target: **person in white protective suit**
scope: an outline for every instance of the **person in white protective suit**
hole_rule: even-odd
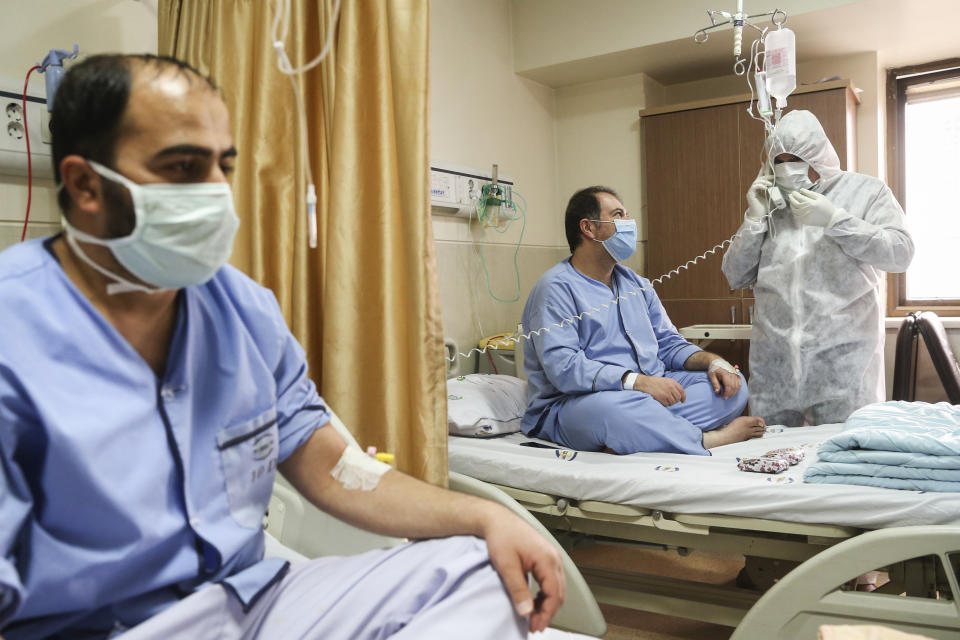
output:
[[[768,168],[772,159],[773,175],[766,168],[747,191],[748,209],[738,234],[723,258],[722,268],[732,289],[753,287],[756,303],[750,349],[750,374],[751,414],[763,417],[767,423],[791,426],[843,422],[856,408],[884,399],[884,333],[880,286],[883,272],[905,272],[914,254],[914,244],[905,227],[903,211],[888,187],[880,179],[840,169],[839,158],[814,114],[801,110],[785,114],[766,143]],[[786,202],[779,210],[768,204],[767,189],[777,184]]]

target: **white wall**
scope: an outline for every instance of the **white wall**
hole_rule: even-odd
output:
[[[0,23],[0,87],[7,91],[22,92],[24,78],[28,69],[43,59],[50,48],[70,49],[77,43],[82,55],[108,52],[157,53],[157,0],[31,0],[16,3],[16,9]],[[26,177],[0,175],[0,201],[4,205],[0,210],[0,249],[19,241],[27,199]],[[48,236],[59,229],[59,215],[52,179],[34,180],[28,237]],[[45,78],[35,71],[31,76],[29,91],[30,95],[45,96]],[[37,141],[31,140],[31,148]]]
[[[748,94],[749,90],[743,78],[735,75],[731,72],[720,76],[701,80],[664,85],[665,104],[669,105],[727,96]]]
[[[859,95],[861,102],[857,110],[857,171],[871,176],[885,178],[880,172],[881,156],[886,152],[879,135],[881,123],[880,107],[884,100],[882,83],[878,83],[878,59],[876,51],[798,64],[798,83],[813,83],[821,79],[837,76],[851,80],[856,88],[860,90]]]
[[[646,104],[647,75],[640,74],[618,78],[564,87],[557,90],[557,127],[558,181],[560,199],[564,201],[577,189],[593,184],[607,185],[616,189],[628,211],[636,215],[641,213],[642,149],[637,111]]]
[[[557,114],[556,118],[559,202],[564,203],[577,189],[596,184],[611,187],[618,192],[627,210],[639,221],[641,242],[637,255],[627,263],[640,273],[645,273],[646,228],[643,189],[642,145],[638,110],[657,100],[661,87],[643,73],[617,78],[557,88]]]
[[[514,179],[516,188],[528,202],[526,227],[517,257],[521,276],[519,301],[511,303],[498,302],[489,295],[480,258],[480,233],[475,222],[436,215],[432,218],[439,265],[439,282],[445,335],[455,339],[464,351],[485,335],[513,330],[520,318],[524,301],[536,278],[565,255],[561,208],[557,200],[557,174],[554,131],[556,110],[553,89],[514,74],[509,0],[435,0],[431,1],[430,71],[430,159],[487,170],[496,162],[502,173]],[[516,296],[514,253],[520,237],[521,223],[515,222],[503,235],[487,229],[482,252],[490,274],[492,292],[502,299]]]

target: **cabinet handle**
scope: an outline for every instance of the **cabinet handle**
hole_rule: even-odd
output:
[[[731,320],[731,324],[736,324],[736,305],[732,305],[730,308]]]
[[[749,308],[749,324],[752,325],[754,321],[754,307],[752,304]]]

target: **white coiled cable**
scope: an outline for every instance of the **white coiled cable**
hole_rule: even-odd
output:
[[[647,287],[640,287],[619,294],[614,298],[607,302],[544,327],[524,333],[499,338],[498,343],[510,342],[518,346],[522,340],[531,340],[533,336],[538,336],[553,329],[562,329],[566,326],[572,326],[583,318],[604,310],[609,310],[611,305],[617,305],[623,300],[628,300],[628,296],[638,296]],[[696,257],[662,275],[655,279],[650,280],[651,284],[661,284],[665,280],[698,263],[726,248],[737,238],[742,234],[739,229],[734,235]],[[501,349],[491,341],[484,347],[476,347],[466,352],[458,352],[445,359],[449,362],[454,362],[458,357],[467,358],[475,353],[484,354],[489,350]],[[773,212],[769,211],[761,220],[771,217]]]

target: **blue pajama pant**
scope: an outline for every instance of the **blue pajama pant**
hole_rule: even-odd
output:
[[[348,557],[323,557],[294,565],[286,576],[260,597],[248,613],[244,613],[239,602],[218,584],[206,587],[118,637],[122,640],[136,640],[180,638],[247,640],[354,639],[361,640],[389,638],[419,640],[428,638],[499,639],[526,639],[528,620],[516,615],[508,593],[489,560],[484,540],[464,536],[422,541]]]
[[[701,455],[710,455],[702,444],[703,432],[724,426],[742,413],[749,399],[746,380],[735,395],[726,400],[715,393],[705,371],[668,371],[663,375],[678,381],[686,390],[686,401],[666,407],[647,393],[630,390],[604,391],[568,397],[562,401],[558,410],[550,412],[540,432],[541,437],[580,451],[601,451],[608,447],[620,455],[641,452],[672,452]]]

